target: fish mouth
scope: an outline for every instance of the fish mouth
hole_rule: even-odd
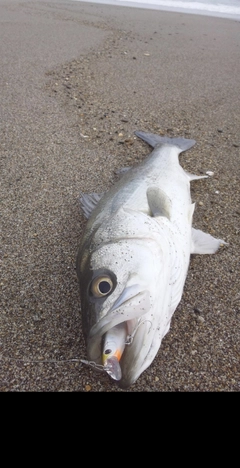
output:
[[[146,321],[140,319],[149,311],[151,306],[150,301],[150,294],[148,290],[140,290],[140,285],[133,285],[126,288],[103,318],[91,328],[87,342],[87,351],[88,359],[95,362],[97,364],[102,364],[102,340],[104,335],[115,326],[126,322],[127,337],[126,335],[126,345],[120,361],[120,365],[123,370],[122,374],[124,379],[124,366],[121,365],[126,361],[126,357],[129,353],[129,350],[135,348],[135,337],[138,336],[141,342],[143,338],[139,330],[144,328],[140,325]],[[141,349],[141,343],[136,347]],[[127,359],[127,361],[131,361],[131,359]],[[120,383],[122,379],[118,382]]]

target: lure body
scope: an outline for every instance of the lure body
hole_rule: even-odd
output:
[[[121,380],[122,374],[120,363],[121,358],[125,348],[126,339],[127,335],[125,322],[122,322],[111,329],[104,335],[103,340],[102,363],[107,373],[115,380]]]

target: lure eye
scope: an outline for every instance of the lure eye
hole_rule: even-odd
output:
[[[96,297],[103,297],[107,295],[112,291],[113,287],[113,283],[110,277],[104,276],[100,277],[98,277],[94,279],[91,286],[91,290],[92,294]]]

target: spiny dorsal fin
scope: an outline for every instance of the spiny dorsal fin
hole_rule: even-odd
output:
[[[147,198],[149,206],[151,212],[154,217],[158,216],[162,216],[167,217],[170,221],[171,211],[171,201],[164,191],[157,187],[151,187],[147,189]]]
[[[80,193],[80,197],[79,199],[81,206],[82,209],[86,218],[88,219],[90,216],[94,208],[95,208],[99,201],[102,197],[104,193],[99,194],[97,193],[92,193],[88,194]]]
[[[127,173],[131,168],[131,166],[126,166],[128,167],[123,167],[114,171],[116,175],[120,177]]]

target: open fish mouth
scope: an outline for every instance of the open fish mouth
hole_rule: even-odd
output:
[[[103,368],[113,380],[119,381],[123,378],[122,367],[123,363],[128,359],[128,353],[127,346],[133,346],[134,337],[138,330],[140,326],[147,322],[152,323],[148,320],[145,320],[143,318],[132,320],[130,325],[128,322],[123,322],[119,324],[111,329],[104,335],[103,340],[102,358],[103,364]],[[134,329],[131,334],[127,334],[127,331],[130,327]]]
[[[95,336],[94,346],[88,354],[89,360],[80,360],[85,364],[89,365],[97,370],[106,372],[113,380],[118,381],[120,387],[125,388],[129,387],[136,379],[138,375],[134,379],[129,373],[131,374],[132,362],[137,360],[142,347],[144,339],[151,329],[152,322],[149,319],[142,317],[119,323],[115,326],[109,329],[105,334],[100,336],[100,353],[96,359],[90,352],[94,352],[96,346],[99,346],[99,336]],[[103,357],[104,353],[103,345],[104,341],[112,335],[113,331],[119,327],[126,330],[126,332],[122,341],[121,340],[121,335],[115,344],[117,343],[118,349],[108,349],[109,354],[112,353],[111,356],[104,361]],[[140,368],[143,366],[147,353],[142,361]],[[131,334],[127,334],[127,330],[131,330]],[[118,354],[121,347],[122,353]],[[137,335],[136,340],[134,340],[136,333]],[[149,327],[145,327],[147,323]]]
[[[148,290],[139,291],[140,287],[138,285],[128,286],[114,304],[107,314],[96,324],[91,328],[88,338],[87,351],[87,355],[90,363],[96,364],[96,368],[106,371],[114,380],[121,380],[122,376],[122,364],[135,344],[135,336],[141,324],[145,321],[143,316],[149,312],[150,306],[150,294]],[[110,354],[106,358],[106,350]],[[110,345],[107,344],[110,339]]]

